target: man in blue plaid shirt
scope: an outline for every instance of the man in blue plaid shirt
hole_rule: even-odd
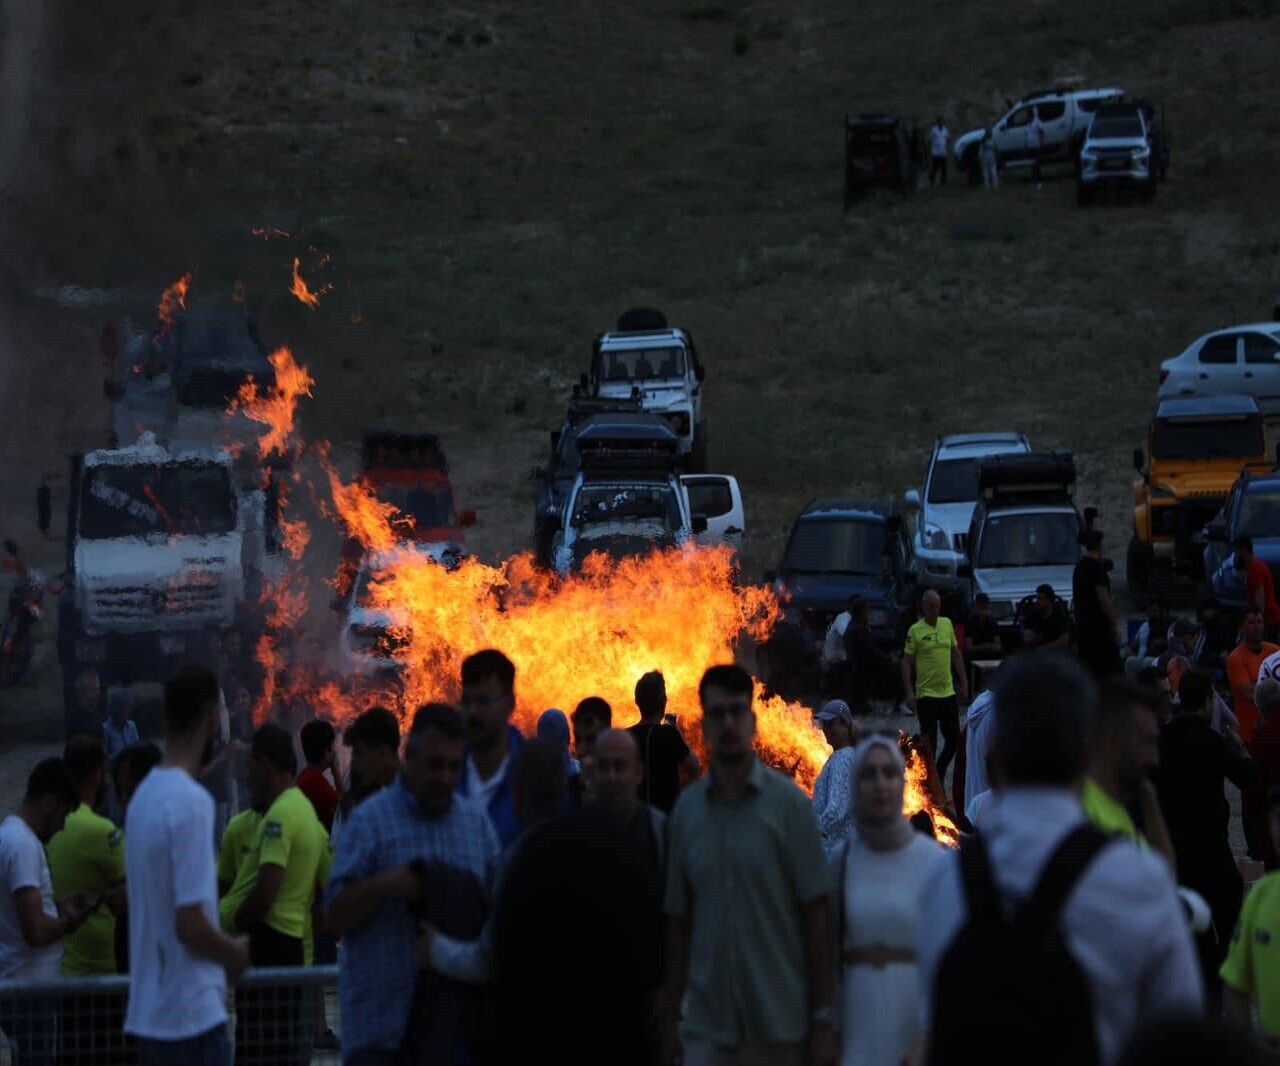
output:
[[[344,828],[326,893],[328,929],[342,938],[339,991],[344,1066],[391,1066],[399,1062],[408,1034],[418,972],[413,954],[419,926],[413,907],[428,887],[410,865],[423,862],[446,865],[491,890],[501,846],[484,809],[455,792],[463,758],[462,724],[456,711],[441,705],[429,705],[418,712],[408,733],[403,769],[394,783],[356,807]]]

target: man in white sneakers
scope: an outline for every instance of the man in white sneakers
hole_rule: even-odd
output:
[[[227,1024],[227,981],[236,979],[249,963],[247,937],[229,937],[219,930],[213,838],[214,808],[212,797],[193,777],[209,759],[220,728],[220,695],[217,677],[204,667],[190,666],[179,672],[165,687],[164,710],[167,739],[166,757],[141,783],[129,804],[125,830],[126,878],[130,886],[128,902],[130,983],[125,1031],[137,1038],[140,1064],[151,1066],[180,1062],[200,1066],[230,1066],[231,1048]]]

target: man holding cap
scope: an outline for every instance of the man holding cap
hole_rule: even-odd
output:
[[[853,718],[848,702],[834,698],[825,703],[815,716],[815,723],[822,731],[833,752],[817,777],[813,794],[813,807],[825,853],[830,860],[842,842],[849,838],[853,828],[851,801],[853,750]]]

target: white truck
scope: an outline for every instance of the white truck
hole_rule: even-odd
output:
[[[576,439],[582,466],[567,496],[552,541],[553,567],[562,577],[579,569],[589,554],[602,552],[616,559],[687,544],[729,544],[737,553],[746,523],[740,488],[734,477],[717,474],[678,474],[678,438],[667,422],[652,415],[619,414],[587,426]]]
[[[591,367],[585,383],[591,396],[606,399],[639,399],[642,410],[664,419],[678,438],[681,467],[693,473],[707,470],[707,430],[701,395],[705,371],[699,362],[693,338],[686,330],[669,327],[660,311],[635,308],[619,317],[617,330],[600,333],[593,342]]]
[[[165,680],[180,664],[193,660],[212,662],[220,636],[236,627],[247,645],[262,628],[262,586],[282,564],[270,490],[245,491],[236,476],[232,457],[226,451],[170,451],[146,433],[132,446],[72,456],[67,531],[66,575],[59,603],[58,647],[70,720],[78,671],[95,667],[103,685]]]

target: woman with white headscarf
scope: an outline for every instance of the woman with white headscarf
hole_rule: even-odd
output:
[[[894,738],[875,735],[861,741],[855,750],[851,776],[854,834],[833,858],[837,890],[836,957],[839,961],[841,1066],[898,1066],[920,1036],[920,994],[915,953],[918,888],[932,865],[943,857],[944,849],[931,838],[915,831],[902,814],[905,762]]]

